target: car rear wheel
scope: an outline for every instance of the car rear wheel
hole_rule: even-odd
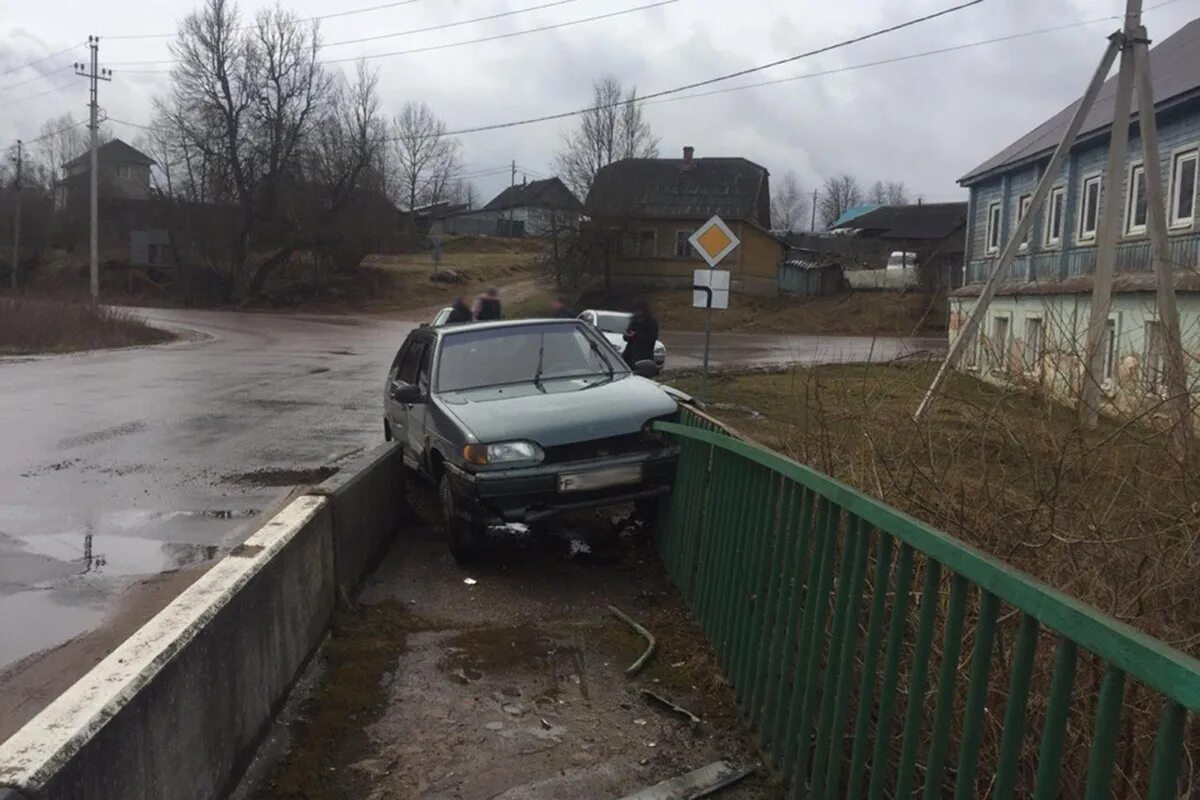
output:
[[[448,475],[443,475],[439,484],[439,495],[445,536],[452,554],[459,564],[470,564],[478,559],[482,534],[481,526],[460,516]]]

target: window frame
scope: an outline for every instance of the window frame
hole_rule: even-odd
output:
[[[1038,314],[1025,315],[1023,334],[1023,360],[1026,374],[1036,375],[1040,374],[1045,353],[1046,339],[1045,316]],[[1036,345],[1032,353],[1029,348],[1030,342],[1029,329],[1031,321],[1036,321],[1038,327]]]
[[[1140,236],[1146,234],[1148,223],[1148,211],[1149,207],[1146,193],[1145,166],[1143,161],[1133,161],[1127,166],[1124,224],[1124,232],[1126,236]],[[1136,223],[1134,217],[1137,208],[1138,192],[1139,186],[1141,196],[1145,201],[1145,217],[1140,224]]]
[[[990,317],[991,334],[988,341],[989,347],[992,351],[987,368],[988,372],[995,375],[1005,375],[1010,372],[1011,364],[1011,344],[1013,335],[1012,316],[1011,312],[997,312]],[[1006,326],[1004,343],[997,353],[995,346],[995,338],[996,322],[1004,320]]]
[[[1168,227],[1172,229],[1186,229],[1194,226],[1197,214],[1197,207],[1200,203],[1200,144],[1192,144],[1172,151],[1170,158],[1171,169],[1170,176],[1168,219]],[[1180,218],[1177,214],[1181,192],[1179,182],[1181,162],[1192,160],[1193,183],[1191,216]]]
[[[1077,242],[1095,242],[1097,235],[1103,187],[1102,172],[1095,172],[1082,176],[1079,209],[1079,218],[1077,228]],[[1085,229],[1085,223],[1087,218],[1088,202],[1088,189],[1093,183],[1096,187],[1096,193],[1095,214],[1090,231]]]
[[[1014,227],[1014,231],[1032,207],[1033,192],[1026,192],[1018,195],[1015,205]],[[1032,239],[1033,228],[1031,224],[1030,229],[1025,238],[1019,245],[1019,251],[1024,251],[1028,250]]]
[[[674,258],[692,259],[698,257],[689,240],[691,236],[695,234],[695,229],[675,229],[675,241]],[[683,241],[679,240],[681,235],[683,235]],[[681,249],[685,251],[681,253]]]
[[[1062,247],[1065,230],[1066,202],[1066,187],[1060,184],[1051,188],[1048,197],[1044,225],[1043,245],[1046,249]],[[1058,214],[1058,225],[1057,236],[1054,236],[1054,219],[1058,201],[1061,201],[1061,208]]]
[[[985,225],[985,254],[999,254],[1002,222],[1002,200],[996,200],[988,203]],[[995,235],[995,244],[993,244],[993,231]]]

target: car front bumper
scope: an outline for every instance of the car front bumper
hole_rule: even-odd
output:
[[[470,472],[448,465],[452,487],[463,509],[476,521],[490,523],[534,523],[565,513],[620,504],[657,497],[669,492],[674,479],[679,450],[677,446],[671,445],[652,450],[610,457],[527,467]],[[617,481],[608,485],[588,486],[589,481],[604,482],[611,479]]]

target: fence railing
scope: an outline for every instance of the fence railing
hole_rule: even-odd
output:
[[[663,562],[708,636],[734,688],[740,710],[757,732],[764,751],[794,798],[969,798],[1148,797],[1157,800],[1178,797],[1187,712],[1200,710],[1200,662],[1153,639],[983,553],[821,473],[730,435],[712,420],[686,411],[680,423],[657,423],[682,446],[677,479],[658,543]],[[1116,774],[1120,792],[1110,796]]]

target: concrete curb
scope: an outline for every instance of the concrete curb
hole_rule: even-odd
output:
[[[218,797],[227,790],[330,623],[335,593],[332,517],[327,498],[307,496],[293,501],[0,747],[0,783],[14,788],[0,791],[0,799],[21,798],[20,791],[36,797],[111,800],[129,797],[192,800]]]

